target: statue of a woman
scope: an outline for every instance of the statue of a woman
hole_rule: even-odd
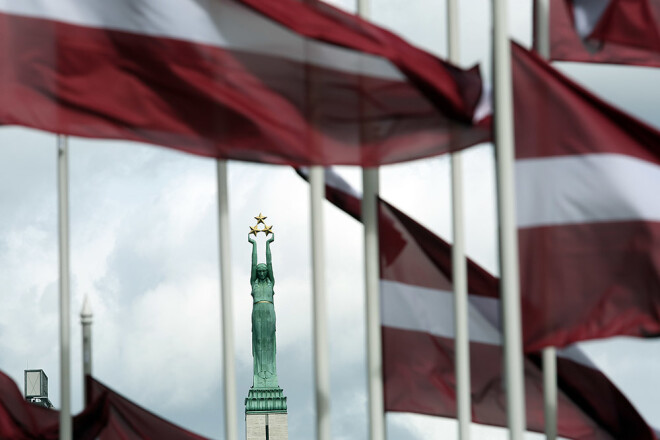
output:
[[[271,257],[270,244],[275,240],[272,232],[266,243],[266,264],[257,264],[257,247],[256,242],[248,233],[248,241],[252,244],[251,293],[253,298],[252,321],[252,336],[253,370],[254,377],[253,384],[254,388],[269,387],[278,387],[276,368],[276,342],[275,329],[276,321],[273,300],[274,290],[274,280]]]

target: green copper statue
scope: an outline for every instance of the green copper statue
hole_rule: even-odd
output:
[[[257,224],[248,235],[248,241],[252,244],[251,293],[253,298],[252,321],[252,337],[253,371],[254,376],[253,383],[254,388],[269,388],[278,386],[276,366],[276,319],[273,301],[274,291],[274,281],[270,245],[275,239],[272,229],[264,224],[264,229],[257,230],[259,223],[263,223],[264,218],[260,213]],[[257,236],[257,232],[263,232],[271,237],[266,241],[266,264],[257,264],[257,245],[255,239],[249,235]]]
[[[279,386],[276,367],[276,319],[273,301],[274,291],[274,280],[270,246],[275,237],[271,226],[267,226],[264,221],[265,217],[260,213],[257,218],[257,223],[254,227],[250,226],[248,241],[252,244],[251,287],[251,293],[253,300],[252,321],[253,385],[248,392],[248,396],[245,400],[246,414],[265,413],[287,413],[287,398]],[[268,238],[266,242],[266,264],[257,264],[257,242],[251,235],[257,236],[258,232],[263,232]],[[263,224],[263,229],[259,229],[259,224]]]

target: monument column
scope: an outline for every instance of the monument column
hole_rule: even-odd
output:
[[[267,217],[260,215],[255,217],[257,223],[248,234],[248,240],[252,245],[251,279],[250,280],[253,305],[251,321],[252,325],[253,383],[245,400],[246,428],[246,440],[288,440],[287,402],[282,389],[279,387],[276,366],[276,324],[274,304],[274,280],[270,247],[275,237],[271,226],[267,226],[264,221]],[[269,237],[266,242],[266,264],[257,264],[257,244],[255,238],[260,231]],[[264,228],[259,229],[260,223]]]

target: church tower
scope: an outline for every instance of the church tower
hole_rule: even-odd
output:
[[[248,235],[248,240],[252,245],[251,292],[253,304],[251,323],[252,323],[253,383],[245,400],[246,428],[246,440],[288,440],[287,399],[278,383],[276,364],[276,337],[275,333],[274,280],[270,247],[275,238],[272,227],[265,224],[266,217],[260,213],[256,218],[257,222]],[[266,242],[266,264],[257,264],[257,242],[251,235],[257,236],[258,232],[263,232],[268,238]],[[263,224],[263,229],[259,229],[259,224]]]

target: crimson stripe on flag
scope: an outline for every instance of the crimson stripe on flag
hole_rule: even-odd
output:
[[[535,293],[523,295],[523,322],[525,347],[526,351],[534,351],[548,345],[561,346],[580,340],[609,337],[615,335],[650,336],[660,333],[660,252],[660,222],[629,221],[579,224],[519,229],[520,261],[525,270],[521,272],[521,291]]]
[[[650,50],[643,48],[648,46],[644,38],[636,45],[619,44],[612,42],[599,43],[595,42],[585,44],[574,27],[571,10],[572,2],[568,0],[552,0],[550,4],[550,59],[558,61],[567,61],[622,64],[656,67],[660,67],[660,52],[656,50]],[[631,4],[644,2],[650,5],[656,29],[660,29],[660,0],[647,0],[630,2],[621,2]]]
[[[515,67],[512,71],[515,85],[514,106],[516,113],[515,137],[516,141],[516,159],[522,159],[574,155],[597,154],[621,154],[634,157],[660,165],[660,150],[648,147],[654,145],[660,145],[660,132],[604,101],[559,72],[536,54],[514,44],[511,49]]]

